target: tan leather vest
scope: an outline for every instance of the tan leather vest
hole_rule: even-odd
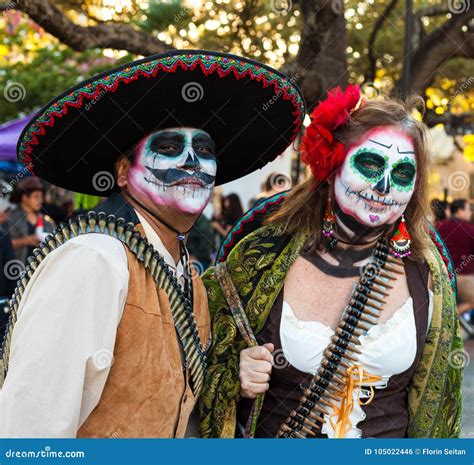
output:
[[[126,247],[128,266],[130,276],[128,293],[122,318],[118,327],[114,352],[114,360],[99,403],[78,431],[77,438],[97,437],[128,438],[161,438],[184,437],[189,418],[195,404],[195,399],[189,384],[189,374],[183,372],[180,348],[172,317],[167,295],[163,290],[158,290],[152,277]],[[196,276],[193,280],[194,300],[194,312],[201,341],[206,345],[210,332],[210,323],[206,292],[200,278]],[[142,226],[137,224],[136,229],[144,235]]]

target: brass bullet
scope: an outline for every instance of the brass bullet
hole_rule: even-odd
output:
[[[96,232],[97,220],[97,218],[95,212],[89,212],[88,215],[88,220],[89,230],[92,232]]]
[[[389,289],[393,289],[393,287],[389,282],[378,277],[375,277],[373,280],[373,282],[382,286]]]
[[[82,214],[81,214],[77,216],[77,218],[79,229],[80,230],[79,234],[85,234],[87,230],[87,223],[86,216]]]
[[[405,270],[401,267],[399,267],[390,263],[385,263],[384,268],[388,271],[390,271],[396,274],[400,274],[401,275],[405,274],[404,271]]]
[[[116,223],[116,231],[117,237],[119,240],[123,240],[125,227],[125,222],[123,218],[119,218]]]
[[[107,217],[107,229],[110,236],[115,237],[116,237],[116,220],[115,215],[112,214]]]
[[[350,340],[352,342],[357,345],[360,345],[360,341],[354,336],[350,333],[346,331],[339,327],[337,327],[335,333],[345,338]]]
[[[75,237],[78,236],[78,225],[75,219],[70,219],[69,222],[70,235],[71,237]]]
[[[61,232],[67,241],[68,240],[71,238],[71,232],[68,226],[67,225],[63,225],[61,228]]]
[[[333,363],[326,359],[323,359],[321,362],[323,366],[324,366],[329,369],[332,366],[334,366],[334,370],[336,374],[337,373],[342,376],[345,376],[345,372],[338,367]]]
[[[104,233],[107,226],[107,222],[106,215],[104,212],[99,212],[97,216],[97,221],[100,233]]]

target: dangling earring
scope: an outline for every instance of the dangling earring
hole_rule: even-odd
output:
[[[395,257],[402,258],[409,256],[411,253],[410,246],[411,242],[411,238],[406,227],[404,214],[403,214],[395,232],[390,240],[390,243],[392,247],[392,253]]]
[[[336,246],[337,240],[334,236],[334,227],[335,219],[334,214],[332,209],[331,198],[329,197],[327,202],[326,209],[323,219],[322,232],[323,236],[327,238],[331,238],[328,244],[328,250],[333,250]]]

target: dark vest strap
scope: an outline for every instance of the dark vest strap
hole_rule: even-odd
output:
[[[428,286],[429,268],[426,262],[417,262],[410,259],[405,259],[404,262],[407,281],[409,292],[413,300],[413,307],[415,320],[417,331],[417,354],[413,366],[417,366],[422,353],[422,349],[425,341],[429,323],[428,319],[429,297]]]
[[[119,193],[115,192],[107,199],[101,203],[92,210],[97,213],[102,212],[106,213],[107,216],[111,214],[116,216],[118,218],[123,218],[126,223],[132,222],[135,226],[140,223],[139,219],[134,209]]]

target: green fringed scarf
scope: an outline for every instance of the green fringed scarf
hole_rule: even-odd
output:
[[[461,416],[461,395],[462,369],[455,364],[455,356],[462,348],[457,319],[455,292],[450,281],[443,259],[435,243],[430,242],[430,247],[424,257],[430,268],[434,295],[434,308],[430,327],[420,362],[409,386],[408,403],[410,418],[407,436],[415,438],[453,438],[459,435]],[[256,335],[263,327],[275,300],[282,288],[287,271],[299,255],[307,237],[301,233],[290,238],[284,235],[279,224],[270,224],[250,234],[235,247],[226,259],[227,267],[238,292],[252,329]],[[236,408],[239,397],[239,354],[247,345],[240,335],[212,267],[203,277],[208,294],[212,324],[213,344],[208,358],[209,366],[199,405],[201,416],[201,437],[234,437],[236,428]]]

